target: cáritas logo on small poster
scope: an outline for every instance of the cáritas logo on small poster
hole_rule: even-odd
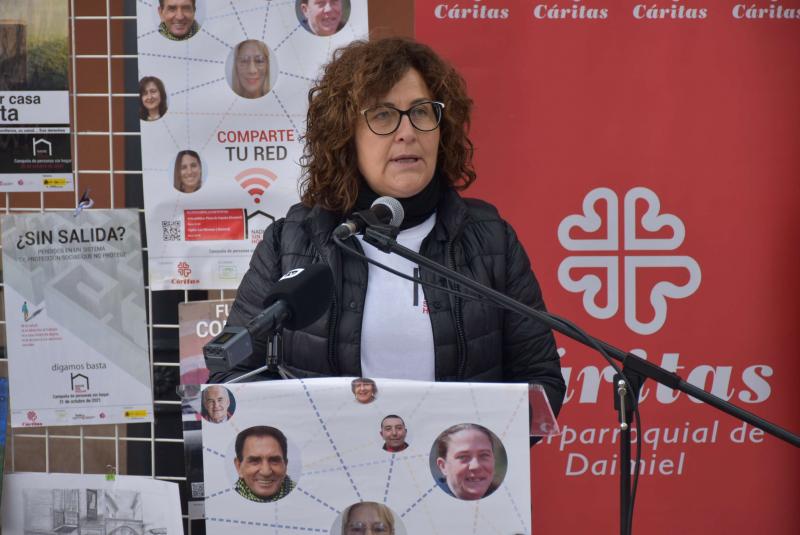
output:
[[[189,278],[192,272],[191,266],[188,262],[184,261],[177,262],[176,268],[177,272],[181,278],[172,278],[170,282],[176,285],[193,285],[197,284],[201,281],[198,279]]]

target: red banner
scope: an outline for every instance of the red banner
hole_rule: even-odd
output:
[[[715,0],[658,0],[651,2],[597,0],[547,1],[480,0],[465,2],[416,1],[416,34],[459,68],[475,103],[472,130],[479,179],[467,194],[494,202],[523,239],[551,311],[573,319],[591,334],[680,374],[684,379],[796,433],[800,432],[799,342],[800,186],[800,1],[792,0],[742,2]],[[641,402],[643,450],[634,528],[639,534],[795,533],[800,522],[800,457],[798,449],[691,398],[647,380]],[[534,532],[538,533],[619,533],[619,438],[613,404],[610,368],[598,354],[559,336],[568,396],[559,419],[565,434],[532,450]]]
[[[205,209],[201,210],[184,210],[185,228],[185,241],[200,241],[223,240],[242,239],[245,235],[245,212],[241,209]]]

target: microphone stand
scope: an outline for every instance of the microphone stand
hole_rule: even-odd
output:
[[[273,332],[267,344],[266,361],[265,365],[233,378],[225,381],[220,384],[231,384],[245,381],[251,377],[256,376],[264,372],[268,372],[273,374],[277,374],[284,379],[293,379],[294,378],[283,369],[281,356],[282,348],[282,343],[279,332]]]
[[[620,510],[622,535],[630,535],[627,522],[630,512],[630,425],[632,412],[642,384],[647,378],[696,398],[713,407],[795,446],[800,448],[800,437],[756,415],[684,381],[680,376],[629,352],[624,351],[594,337],[584,336],[559,320],[546,313],[527,306],[491,288],[485,286],[457,272],[439,264],[397,243],[393,237],[383,233],[381,228],[368,227],[364,234],[364,240],[386,253],[394,253],[435,273],[468,288],[483,298],[505,309],[539,321],[556,331],[593,349],[598,346],[623,365],[622,371],[634,391],[629,391],[627,384],[621,378],[615,377],[615,384],[618,388],[614,403],[620,414]],[[344,247],[340,240],[336,243]]]

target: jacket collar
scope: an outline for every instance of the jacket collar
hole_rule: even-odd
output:
[[[466,203],[454,189],[447,187],[442,194],[442,198],[437,208],[437,224],[434,228],[433,238],[443,241],[452,240],[460,234],[466,222],[468,215],[468,209]],[[341,214],[324,209],[317,205],[310,209],[303,221],[304,228],[321,244],[326,244],[332,240],[333,230],[344,220]]]
[[[467,219],[468,214],[467,205],[457,192],[451,188],[447,188],[442,195],[442,199],[437,210],[437,224],[434,230],[433,238],[442,241],[451,241],[457,237],[462,231]]]

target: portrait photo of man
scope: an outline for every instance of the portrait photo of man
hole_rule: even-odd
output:
[[[201,414],[204,419],[212,423],[220,423],[228,421],[233,415],[235,405],[232,394],[225,387],[218,385],[213,385],[204,389],[201,396]]]
[[[299,0],[300,13],[302,17],[300,22],[304,29],[313,34],[319,36],[330,36],[338,32],[344,27],[349,11],[349,0]]]
[[[195,18],[196,12],[196,0],[159,0],[158,13],[161,21],[158,28],[159,34],[173,41],[181,41],[189,39],[199,31],[200,27]]]
[[[378,390],[375,381],[369,378],[356,378],[351,383],[351,389],[357,402],[364,404],[372,403],[377,395]]]
[[[406,442],[407,430],[406,425],[401,417],[397,415],[392,414],[383,418],[381,422],[380,435],[384,441],[382,449],[388,452],[400,452],[404,450],[410,445]]]
[[[484,426],[472,423],[464,423],[449,427],[438,436],[431,451],[431,464],[432,474],[438,486],[447,494],[461,500],[478,500],[490,495],[499,487],[505,476],[507,468],[507,455],[500,439]]]
[[[239,477],[235,484],[235,491],[241,496],[254,502],[267,503],[276,501],[286,496],[294,489],[296,484],[288,475],[287,440],[285,436],[279,429],[268,426],[254,426],[241,431],[237,436],[235,443],[236,457],[233,461]]]

